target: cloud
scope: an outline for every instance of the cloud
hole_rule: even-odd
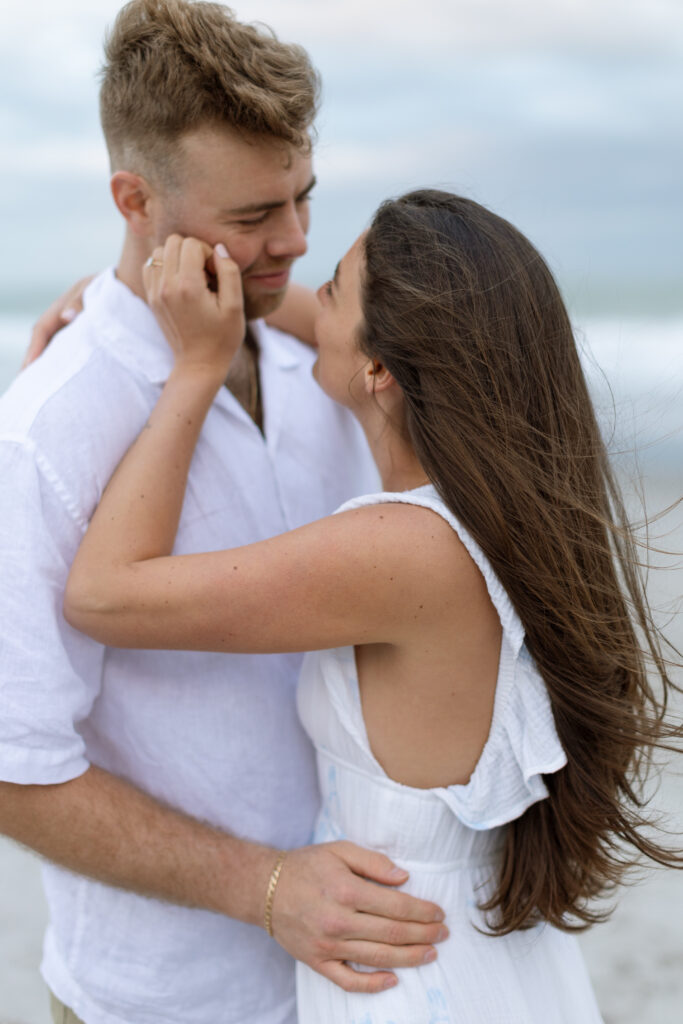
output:
[[[49,178],[53,183],[55,178],[72,177],[101,179],[104,185],[108,181],[109,167],[106,149],[102,141],[95,139],[65,139],[63,135],[52,138],[48,137],[20,143],[0,151],[0,176],[27,176],[31,178]]]
[[[683,153],[679,123],[683,100],[683,4],[676,0],[420,0],[234,0],[239,18],[270,23],[282,38],[302,41],[322,71],[325,86],[317,164],[321,184],[314,227],[315,249],[325,261],[338,257],[337,245],[365,221],[380,197],[422,184],[440,185],[468,192],[516,221],[570,274],[629,275],[668,282],[683,273],[682,255],[675,228],[683,216],[679,174]],[[67,239],[73,233],[60,206],[68,192],[70,225],[86,200],[91,223],[107,222],[106,156],[98,125],[96,72],[100,62],[103,31],[121,5],[119,0],[32,0],[31,4],[4,5],[0,14],[0,124],[4,142],[0,155],[0,217],[13,230],[38,219],[36,197],[40,197],[42,221]],[[17,275],[10,265],[2,273]]]
[[[517,0],[423,0],[417,5],[409,0],[290,0],[237,0],[229,5],[242,20],[263,22],[273,27],[281,37],[295,39],[313,47],[331,45],[337,48],[351,43],[355,49],[367,46],[384,57],[390,48],[405,54],[431,52],[459,56],[475,49],[480,53],[515,50],[526,52],[542,48],[565,52],[681,54],[683,50],[683,12],[679,0]],[[99,48],[104,27],[111,22],[122,5],[121,0],[63,0],[56,6],[52,0],[32,0],[31,5],[5,4],[0,15],[0,38],[6,41],[2,51],[31,53],[52,48],[56,62],[68,47],[70,62],[88,58]]]
[[[428,51],[458,55],[469,52],[473,46],[480,52],[516,49],[523,51],[549,46],[566,52],[573,51],[680,53],[683,48],[683,19],[679,0],[533,0],[423,0],[418,5],[407,0],[311,0],[258,0],[251,2],[235,1],[234,8],[243,20],[261,20],[271,25],[283,35],[309,42],[381,46],[384,53],[393,47],[405,52]]]
[[[333,143],[318,145],[315,156],[316,170],[325,187],[347,185],[362,181],[369,184],[379,183],[385,185],[396,179],[409,180],[413,179],[424,180],[435,172],[443,177],[445,169],[454,167],[454,158],[466,151],[471,161],[484,159],[488,149],[486,141],[480,134],[464,132],[455,134],[439,131],[421,139],[418,146],[413,139],[398,138],[367,140],[362,141],[338,139]]]

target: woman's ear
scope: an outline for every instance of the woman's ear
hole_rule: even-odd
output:
[[[395,379],[386,366],[377,360],[372,359],[367,362],[365,369],[365,385],[367,393],[378,393],[386,390],[396,384]]]
[[[116,171],[111,179],[110,186],[113,197],[117,207],[133,233],[140,236],[147,236],[152,233],[153,223],[152,203],[153,193],[151,188],[145,178],[132,172],[124,171]]]

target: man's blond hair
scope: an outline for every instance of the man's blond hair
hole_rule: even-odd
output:
[[[183,134],[204,127],[226,127],[248,136],[266,136],[302,150],[308,148],[319,95],[319,77],[302,46],[280,42],[267,27],[241,24],[228,8],[218,3],[187,0],[132,0],[122,8],[105,40],[105,61],[101,72],[100,115],[113,170],[127,169],[168,183],[175,178],[177,145]]]

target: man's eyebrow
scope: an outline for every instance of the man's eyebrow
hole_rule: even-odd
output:
[[[286,200],[261,203],[254,203],[231,209],[224,209],[219,212],[219,216],[236,216],[266,212],[284,207],[286,204]],[[313,176],[307,186],[295,197],[295,201],[299,202],[306,199],[317,183],[317,178]]]

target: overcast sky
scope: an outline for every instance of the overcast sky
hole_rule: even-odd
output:
[[[326,274],[384,196],[417,186],[436,185],[470,194],[516,222],[548,256],[573,304],[616,314],[683,310],[683,130],[683,3],[679,0],[440,0],[247,0],[232,5],[241,19],[266,21],[283,38],[303,42],[324,76],[324,98],[316,163],[320,184],[315,201],[311,248],[298,276],[313,283]],[[81,273],[114,262],[122,233],[108,194],[106,157],[98,127],[96,74],[104,29],[121,5],[117,0],[35,0],[3,7],[0,18],[0,209],[5,235],[0,262],[0,296],[5,307],[30,302]]]

